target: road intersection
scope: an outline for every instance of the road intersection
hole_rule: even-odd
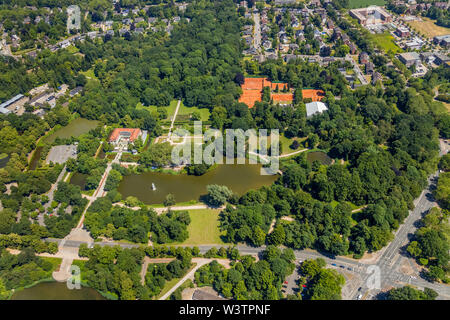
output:
[[[439,170],[428,177],[428,186],[414,202],[414,208],[396,232],[393,241],[379,252],[377,257],[370,263],[356,260],[348,257],[330,256],[309,249],[303,250],[294,250],[297,262],[309,259],[323,258],[327,264],[350,271],[356,275],[358,285],[353,285],[349,297],[353,299],[370,299],[375,297],[383,290],[408,284],[421,288],[427,287],[436,291],[439,295],[439,299],[450,300],[450,286],[444,284],[434,283],[421,279],[417,269],[414,276],[405,273],[400,269],[401,263],[413,260],[405,252],[404,247],[417,229],[417,223],[432,207],[437,205],[430,191],[435,187],[439,174]],[[92,246],[93,241],[85,241],[79,238],[73,239],[69,236],[64,239],[47,239],[47,241],[58,243],[60,249],[71,248],[77,248],[84,243]],[[258,256],[265,250],[266,246],[256,247],[240,244],[235,246],[241,254]],[[101,246],[113,246],[118,245],[124,248],[135,248],[143,245],[109,241],[94,242]],[[217,245],[201,245],[197,246],[202,254],[214,247],[221,247]],[[441,155],[448,152],[448,147],[441,142]],[[82,218],[77,229],[82,228]],[[97,192],[93,194],[97,196],[103,192]],[[99,189],[103,189],[101,182]]]

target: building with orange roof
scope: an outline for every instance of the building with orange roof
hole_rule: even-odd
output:
[[[112,132],[109,138],[109,142],[112,144],[117,144],[122,140],[133,143],[136,139],[140,137],[142,134],[141,130],[137,128],[117,128],[112,131]]]

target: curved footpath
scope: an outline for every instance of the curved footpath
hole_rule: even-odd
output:
[[[308,259],[323,258],[329,264],[336,267],[338,262],[341,268],[349,270],[357,276],[358,285],[354,287],[349,296],[353,299],[358,299],[359,295],[364,299],[370,299],[374,297],[384,289],[391,287],[396,287],[410,284],[420,288],[428,287],[436,291],[439,295],[439,299],[450,299],[450,286],[444,284],[432,283],[420,278],[418,270],[413,270],[414,275],[406,274],[401,268],[402,264],[411,262],[411,258],[402,254],[402,247],[408,244],[409,238],[416,230],[416,224],[428,210],[437,205],[432,196],[430,190],[435,187],[439,175],[439,171],[428,177],[428,186],[414,202],[414,208],[396,232],[394,240],[389,245],[378,252],[370,263],[346,257],[336,257],[322,254],[312,250],[294,250],[296,260],[301,261]],[[83,242],[90,246],[94,244],[87,231],[77,228],[72,231],[65,239],[45,239],[49,241],[58,243],[60,251],[57,255],[64,256],[67,251],[67,259],[73,258],[70,254],[70,248],[75,248],[78,253],[78,248]],[[241,254],[259,255],[267,246],[255,247],[240,244],[235,246]],[[380,288],[369,288],[368,283],[373,273],[373,267],[380,269]],[[143,245],[115,242],[95,242],[101,246],[112,246],[119,245],[124,248],[139,247]],[[220,248],[222,245],[199,245],[200,252],[204,253],[213,247]],[[449,146],[441,140],[441,150],[440,155],[447,154]],[[185,277],[192,276],[195,272],[190,272]],[[192,208],[192,206],[180,207],[181,208]],[[162,211],[166,208],[158,208]]]

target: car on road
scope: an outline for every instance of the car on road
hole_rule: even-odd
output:
[[[332,266],[337,266],[337,264],[333,263]]]
[[[351,267],[347,267],[348,270],[352,271],[353,269]]]
[[[345,269],[345,266],[341,265],[340,264],[340,268]]]
[[[358,291],[361,291],[362,287],[360,287],[359,286]]]
[[[284,284],[288,284],[288,281],[284,281]]]
[[[362,294],[359,294],[357,298],[357,300],[361,300],[362,296]]]

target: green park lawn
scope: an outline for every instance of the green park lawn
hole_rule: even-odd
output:
[[[201,121],[208,121],[210,113],[208,108],[188,107],[181,102],[179,110],[176,121],[189,120],[189,115],[196,111],[200,113]],[[168,106],[164,108],[167,108],[168,116],[165,120],[171,120],[175,112],[178,100],[172,100]],[[145,109],[151,112],[157,112],[157,106],[144,106],[139,102],[136,106],[137,109]]]
[[[62,259],[61,258],[51,257],[41,257],[42,259],[51,263],[52,265],[52,272],[58,270],[59,267],[62,261]]]
[[[371,34],[371,38],[374,44],[383,50],[387,53],[390,49],[393,53],[400,53],[404,51],[400,47],[395,44],[393,36],[387,32],[380,34]]]
[[[188,225],[189,238],[180,244],[185,245],[217,244],[225,244],[220,237],[224,233],[219,231],[219,216],[220,210],[214,209],[201,209],[197,210],[189,210],[189,214],[192,222]]]
[[[349,8],[351,9],[358,8],[362,8],[367,7],[371,5],[375,5],[382,6],[387,2],[384,0],[349,0]]]
[[[279,138],[281,145],[281,150],[280,154],[282,155],[292,153],[300,150],[304,148],[301,144],[303,141],[307,139],[306,137],[302,138],[296,138],[298,137],[292,138],[288,138],[283,135],[285,134],[281,134]],[[298,148],[296,149],[295,150],[290,148],[290,145],[294,142],[292,141],[297,140],[300,144]]]
[[[209,109],[205,108],[192,107],[188,107],[183,104],[183,102],[181,102],[180,108],[178,114],[178,115],[182,116],[187,115],[185,116],[192,114],[193,112],[197,112],[199,113],[201,117],[201,121],[208,121],[210,113]],[[179,120],[178,117],[177,115],[177,120]],[[176,108],[176,104],[175,102],[175,106]]]

